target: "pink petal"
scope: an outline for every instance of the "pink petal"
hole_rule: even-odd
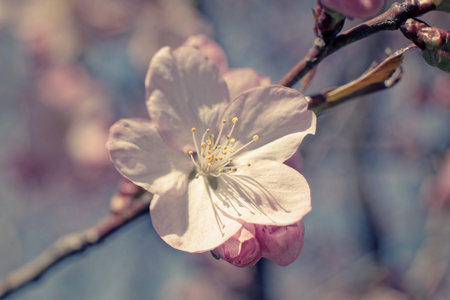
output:
[[[281,266],[286,266],[293,262],[299,255],[303,247],[304,235],[304,224],[299,220],[297,223],[286,226],[274,226],[256,225],[256,236],[263,250],[263,257],[270,259]]]
[[[222,75],[228,71],[228,62],[225,54],[221,47],[213,40],[204,35],[200,34],[198,35],[194,35],[189,37],[183,45],[184,46],[192,47],[197,49],[204,54],[210,58],[219,69]]]
[[[153,225],[156,231],[166,243],[177,249],[188,252],[203,252],[211,250],[222,244],[232,236],[242,227],[242,223],[236,220],[230,218],[218,209],[214,210],[212,203],[217,201],[205,185],[204,177],[190,180],[187,192],[179,197],[157,196],[154,197],[150,206],[150,211]],[[218,224],[220,221],[224,226]]]
[[[203,54],[197,50],[189,47],[181,47],[172,52],[166,46],[156,53],[152,60],[146,77],[147,99],[147,106],[150,116],[155,122],[161,135],[171,146],[184,152],[194,149],[191,128],[196,127],[201,134],[208,128],[213,128],[216,124],[221,112],[229,99],[227,87],[219,73],[217,66]]]
[[[155,194],[167,194],[173,196],[177,196],[184,193],[187,186],[188,176],[194,167],[188,155],[172,149],[166,145],[159,135],[154,125],[151,121],[142,119],[121,119],[111,127],[109,137],[106,145],[109,150],[113,163],[120,173],[137,185]]]
[[[313,112],[307,109],[308,103],[304,96],[296,90],[278,86],[269,86],[256,88],[242,94],[227,107],[222,118],[226,120],[230,120],[234,117],[239,118],[232,136],[236,141],[235,149],[251,140],[254,135],[258,135],[259,139],[239,153],[239,157],[236,157],[236,162],[257,159],[275,160],[280,162],[284,162],[296,152],[303,138],[308,134],[314,134],[316,125],[316,117]]]
[[[217,256],[236,266],[241,267],[249,267],[255,265],[259,261],[262,256],[262,252],[259,241],[255,237],[255,226],[252,224],[246,224],[239,231],[224,243],[217,248],[212,251]]]
[[[310,189],[303,175],[291,168],[281,163],[270,161],[253,161],[250,166],[237,166],[237,171],[231,175],[223,174],[218,178],[218,187],[214,192],[218,200],[217,205],[229,215],[233,218],[240,219],[246,223],[250,223],[266,225],[275,225],[279,226],[292,224],[298,221],[311,210],[311,204]]]
[[[264,77],[259,74],[254,70],[249,68],[241,68],[237,69],[233,69],[227,72],[223,75],[224,79],[227,84],[229,91],[230,95],[230,99],[234,99],[240,94],[252,88],[270,85],[270,78]]]
[[[300,254],[302,250],[303,246],[303,238],[296,241],[289,250],[282,254],[278,255],[274,255],[266,253],[262,256],[273,261],[278,265],[281,266],[286,266],[290,264],[296,260]]]

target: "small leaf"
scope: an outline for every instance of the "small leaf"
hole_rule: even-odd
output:
[[[413,45],[399,50],[387,58],[381,63],[372,68],[366,73],[349,83],[334,89],[326,94],[326,102],[334,102],[350,96],[353,94],[358,93],[373,85],[381,83],[385,85],[385,87],[389,87],[393,84],[389,80],[396,71],[401,69],[401,65],[403,58],[403,53],[416,46]]]

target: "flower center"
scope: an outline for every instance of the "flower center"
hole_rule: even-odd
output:
[[[217,138],[212,134],[210,134],[210,129],[207,129],[204,133],[199,144],[197,143],[197,139],[195,133],[197,128],[192,128],[191,130],[196,152],[190,151],[188,152],[196,168],[195,171],[195,178],[199,178],[201,176],[205,176],[209,179],[212,178],[216,178],[224,174],[236,172],[236,168],[233,164],[233,156],[252,143],[259,139],[258,135],[253,136],[252,140],[235,150],[236,140],[232,136],[233,131],[238,120],[235,116],[232,120],[232,126],[228,134],[223,139],[222,136],[224,127],[227,122],[226,120],[222,120],[220,130]],[[223,144],[219,144],[222,138]],[[250,166],[249,162],[246,166]]]

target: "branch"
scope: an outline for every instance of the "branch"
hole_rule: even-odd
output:
[[[44,252],[34,259],[13,272],[2,281],[0,283],[0,299],[2,299],[11,293],[40,278],[41,276],[58,263],[68,257],[82,252],[87,248],[98,244],[104,239],[117,230],[129,222],[148,212],[149,205],[153,195],[145,193],[131,202],[129,206],[118,213],[111,213],[93,226],[82,231],[69,234],[60,238]]]
[[[349,30],[333,38],[325,40],[320,37],[316,38],[312,47],[304,58],[280,80],[279,85],[291,87],[316,66],[325,58],[336,51],[345,46],[381,31],[388,31],[398,30],[407,19],[415,17],[436,9],[436,6],[429,0],[407,0],[401,4],[395,3],[384,13],[368,21],[356,26]]]

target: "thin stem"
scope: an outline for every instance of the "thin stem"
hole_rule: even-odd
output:
[[[437,8],[430,0],[407,0],[401,4],[395,3],[384,13],[366,22],[362,23],[326,42],[320,37],[316,38],[312,47],[303,59],[280,80],[278,84],[284,86],[291,87],[315,67],[325,58],[336,51],[345,46],[381,31],[388,31],[398,30],[405,21],[410,18],[419,16]]]
[[[148,212],[149,204],[153,196],[149,193],[145,193],[136,199],[126,208],[119,213],[111,213],[93,226],[82,231],[71,233],[60,238],[36,258],[14,271],[0,282],[0,300],[30,283],[38,279],[59,262],[73,255],[80,253],[89,247],[98,244],[104,239],[117,230],[129,222]]]

